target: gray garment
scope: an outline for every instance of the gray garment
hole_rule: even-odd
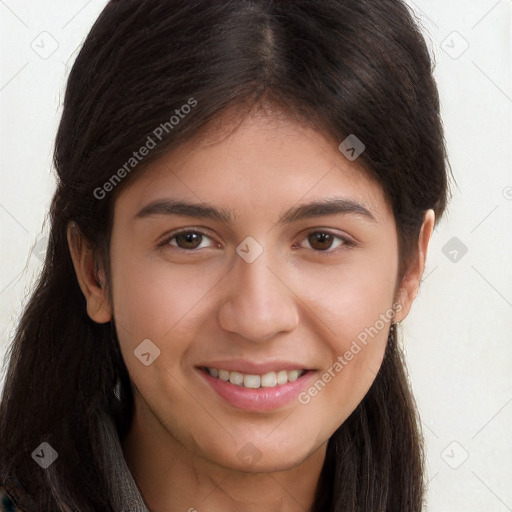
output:
[[[106,459],[111,472],[111,478],[113,483],[112,494],[112,499],[116,512],[149,512],[125,460],[116,426],[112,417],[108,413],[103,413],[103,420],[100,424],[100,431],[103,436],[107,448]]]

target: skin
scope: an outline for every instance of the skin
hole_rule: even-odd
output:
[[[228,404],[201,378],[195,365],[215,359],[289,360],[316,371],[315,381],[349,350],[354,339],[395,305],[397,322],[406,317],[417,292],[434,223],[433,210],[427,210],[415,253],[403,279],[398,281],[398,244],[394,216],[379,184],[369,177],[358,160],[350,162],[327,136],[274,113],[258,110],[227,137],[187,145],[159,160],[120,194],[116,202],[110,254],[113,304],[108,304],[103,267],[95,274],[96,255],[83,241],[77,229],[69,226],[68,241],[79,283],[86,299],[89,317],[97,323],[115,321],[123,356],[134,386],[135,410],[131,430],[122,443],[126,460],[151,511],[158,512],[173,510],[208,512],[309,511],[312,505],[329,438],[357,406],[373,382],[385,351],[389,322],[305,405],[294,399],[283,407],[262,413],[245,411]],[[135,220],[134,215],[151,201],[165,198],[202,203],[230,209],[236,219],[232,224],[198,217],[155,215]],[[365,206],[375,219],[348,213],[304,219],[282,226],[276,223],[283,211],[321,198],[344,197]],[[234,250],[249,235],[263,247],[263,254],[249,264]],[[143,339],[149,339],[161,350],[160,356],[146,367],[133,354]],[[195,228],[207,235],[193,243],[175,238],[158,249],[157,244],[178,228]],[[318,244],[308,234],[327,231],[355,242],[345,246],[340,238]],[[244,462],[237,452],[251,442],[256,456],[251,463]],[[177,243],[184,247],[199,247],[179,252]]]

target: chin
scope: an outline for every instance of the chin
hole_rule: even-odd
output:
[[[229,449],[229,456],[211,458],[210,460],[229,469],[253,474],[260,473],[272,473],[290,470],[300,465],[312,455],[315,450],[299,452],[297,449],[288,449],[285,451],[279,451],[277,447],[266,445],[263,449],[259,449],[249,441],[241,446],[237,451],[235,458],[232,457],[231,446]],[[304,445],[301,449],[304,450]]]
[[[307,457],[305,454],[304,457],[298,458],[295,454],[288,457],[283,455],[279,456],[275,456],[263,457],[255,463],[247,463],[236,460],[231,468],[235,470],[252,474],[265,473],[275,473],[288,471],[300,465]]]

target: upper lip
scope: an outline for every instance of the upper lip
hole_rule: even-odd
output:
[[[281,360],[263,361],[258,361],[242,359],[231,359],[227,360],[218,360],[206,362],[197,366],[204,368],[204,367],[220,369],[230,371],[236,371],[247,374],[264,374],[273,371],[288,370],[286,371],[297,370],[305,370],[310,369],[302,363]]]

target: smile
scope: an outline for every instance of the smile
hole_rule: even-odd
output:
[[[211,377],[239,386],[252,389],[265,388],[270,388],[294,382],[305,373],[305,370],[294,369],[289,371],[285,370],[276,371],[271,371],[261,375],[257,374],[248,374],[236,371],[206,367],[203,370],[207,372]]]
[[[265,373],[256,373],[254,368],[251,373],[245,373],[235,370],[229,371],[225,369],[211,366],[198,366],[197,370],[202,379],[216,395],[233,407],[254,412],[268,412],[279,408],[291,403],[297,403],[296,399],[299,393],[303,391],[317,375],[317,371],[307,369],[273,370],[265,367]],[[248,364],[244,366],[252,366]]]

